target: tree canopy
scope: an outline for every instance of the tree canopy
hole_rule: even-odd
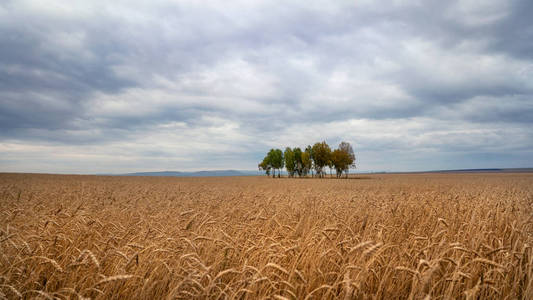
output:
[[[312,148],[312,156],[314,163],[314,167],[316,172],[319,177],[324,177],[324,170],[323,170],[325,166],[329,165],[331,158],[331,150],[328,144],[324,141],[320,143],[315,143]]]
[[[271,173],[273,178],[276,176],[276,170],[278,170],[278,177],[281,177],[281,170],[285,167],[289,177],[294,177],[297,175],[300,177],[307,177],[310,171],[313,177],[313,169],[318,177],[323,178],[326,174],[324,169],[327,165],[330,169],[335,168],[337,178],[341,178],[343,174],[347,177],[350,168],[355,168],[355,155],[352,147],[350,143],[344,141],[340,143],[337,149],[332,150],[326,141],[316,143],[312,146],[308,145],[303,152],[299,147],[292,148],[287,146],[283,152],[281,149],[271,149],[264,158],[258,165],[260,170],[264,170],[268,177]]]
[[[273,168],[278,170],[278,177],[282,176],[281,175],[281,170],[284,166],[283,154],[282,150],[278,149],[271,149],[268,155],[271,157],[272,166]]]
[[[302,176],[303,171],[302,152],[300,148],[297,147],[293,149],[294,158],[295,168],[295,172],[299,175],[297,176]]]
[[[295,162],[295,158],[293,150],[289,147],[287,147],[284,152],[285,167],[289,176],[289,177],[293,177],[295,172],[296,163]]]
[[[339,149],[334,150],[332,153],[331,157],[331,161],[336,171],[336,173],[337,177],[341,177],[343,172],[348,176],[347,172],[351,166],[355,166],[354,161],[355,161],[355,157],[353,154],[353,150],[351,154],[346,148],[341,148],[339,145]]]

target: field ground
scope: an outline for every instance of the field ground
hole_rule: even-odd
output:
[[[349,299],[383,298],[442,299],[533,299],[533,173],[476,174],[379,174],[344,180],[316,179],[275,179],[263,177],[186,178],[123,177],[0,174],[0,298],[119,299],[229,298],[316,299],[340,298]]]

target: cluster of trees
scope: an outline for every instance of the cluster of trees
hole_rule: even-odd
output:
[[[341,142],[338,148],[332,151],[329,145],[324,141],[307,147],[302,151],[299,147],[293,148],[287,147],[284,152],[280,149],[271,149],[267,154],[261,163],[258,164],[259,170],[264,170],[267,176],[276,176],[276,169],[278,177],[281,177],[281,170],[285,167],[289,177],[299,176],[300,177],[306,177],[310,173],[314,178],[316,171],[316,176],[321,177],[325,176],[325,168],[329,167],[331,175],[331,170],[335,169],[337,178],[341,177],[343,173],[347,176],[350,168],[355,168],[355,157],[352,146],[347,142]]]

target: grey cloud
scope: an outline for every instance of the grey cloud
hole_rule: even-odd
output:
[[[56,129],[70,127],[70,120],[83,116],[82,105],[94,92],[116,93],[126,86],[131,86],[132,82],[116,76],[111,69],[111,65],[102,53],[93,52],[83,43],[74,49],[65,48],[56,42],[64,42],[71,33],[62,31],[63,28],[70,28],[69,24],[51,19],[39,21],[23,18],[15,12],[0,24],[0,33],[3,37],[0,41],[0,125],[5,133],[10,133],[17,129],[32,128]],[[20,22],[21,17],[25,22]],[[52,37],[59,34],[59,37]]]
[[[184,155],[200,148],[190,162],[175,160],[191,168],[207,159],[202,155],[237,161],[241,156],[250,162],[259,156],[256,147],[270,147],[295,138],[305,144],[318,139],[337,141],[354,132],[351,138],[362,140],[362,150],[394,149],[405,152],[411,147],[424,149],[434,141],[436,151],[463,151],[496,146],[476,136],[465,149],[461,136],[469,136],[444,122],[452,121],[476,128],[501,126],[497,137],[515,141],[518,136],[531,142],[532,137],[517,130],[531,124],[533,87],[532,37],[533,27],[527,14],[532,5],[524,1],[495,1],[474,4],[462,1],[390,1],[378,4],[363,1],[330,3],[312,2],[242,2],[199,4],[194,2],[120,3],[93,2],[65,4],[61,10],[52,3],[48,8],[35,3],[10,1],[0,5],[0,126],[0,142],[67,148],[90,145],[107,156],[97,145],[122,151],[120,143],[129,144],[127,154],[145,159]],[[398,122],[398,135],[426,136],[428,141],[403,143],[384,129],[390,120]],[[344,131],[320,131],[332,124],[351,124],[350,120],[370,120],[370,128],[348,128]],[[442,134],[426,126],[415,133],[405,125],[422,118],[441,124]],[[374,138],[357,135],[358,130],[370,130],[373,125]],[[143,140],[152,140],[152,147],[143,144]],[[305,128],[316,129],[303,135]],[[514,151],[522,151],[523,146],[517,145]],[[239,153],[228,157],[232,150]]]
[[[505,54],[524,59],[529,60],[533,59],[533,25],[530,20],[530,13],[533,9],[533,4],[529,1],[511,1],[512,9],[511,15],[506,18],[494,29],[497,37],[493,39],[493,43],[491,45],[491,50],[495,50]]]

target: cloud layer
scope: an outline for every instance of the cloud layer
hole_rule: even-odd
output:
[[[528,14],[533,8],[531,1],[410,1],[406,0],[374,1],[212,1],[53,1],[7,0],[0,7],[0,171],[82,173],[122,172],[160,170],[253,169],[270,147],[303,146],[324,139],[334,146],[344,139],[354,144],[360,170],[416,170],[495,167],[532,167],[533,153],[533,25]]]

